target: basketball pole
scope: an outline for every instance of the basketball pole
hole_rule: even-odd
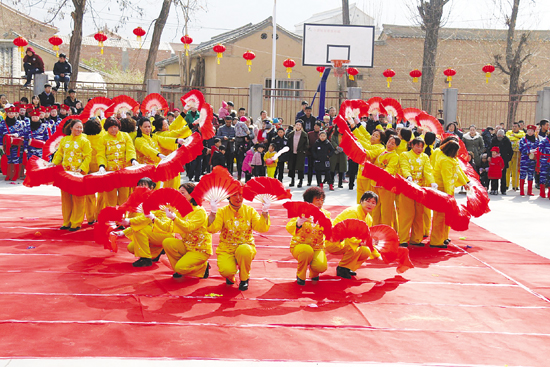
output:
[[[271,85],[271,89],[272,87],[270,102],[270,112],[271,118],[274,118],[275,110],[275,98],[274,93],[276,93],[274,89],[276,89],[276,57],[277,53],[276,38],[276,31],[277,27],[276,18],[276,0],[274,0],[273,15],[272,19],[273,23],[272,26],[273,30],[272,39],[272,62]]]

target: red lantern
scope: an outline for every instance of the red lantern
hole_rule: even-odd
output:
[[[190,36],[186,35],[181,38],[181,42],[184,44],[185,54],[187,56],[188,56],[188,52],[190,48],[190,44],[194,41],[193,40]]]
[[[107,39],[108,37],[102,32],[100,31],[94,35],[95,40],[98,41],[98,44],[101,48],[101,54],[104,54],[104,43]]]
[[[63,41],[60,37],[56,36],[53,36],[49,38],[49,43],[53,46],[53,50],[56,51],[56,56],[59,57],[59,47],[63,42]]]
[[[347,68],[347,70],[349,77],[349,79],[353,81],[355,78],[354,77],[359,74],[359,70],[355,68],[351,67]]]
[[[290,75],[292,71],[292,68],[295,67],[296,63],[293,59],[289,58],[285,60],[284,60],[283,64],[286,68],[288,78],[290,78]]]
[[[223,54],[226,50],[226,48],[225,46],[221,44],[218,44],[213,47],[213,51],[217,53],[217,62],[218,66],[220,64],[220,60],[223,56]]]
[[[416,69],[414,69],[408,74],[413,78],[413,82],[415,83],[418,82],[418,77],[419,79],[422,75],[422,72],[420,70]]]
[[[444,75],[447,76],[447,79],[446,79],[449,84],[449,88],[451,88],[452,83],[452,78],[455,74],[456,76],[456,71],[454,69],[450,68],[449,68],[444,71]]]
[[[24,58],[24,50],[23,48],[28,45],[28,41],[23,37],[20,36],[20,37],[15,38],[13,41],[14,45],[18,47],[19,52],[21,53],[21,57]]]
[[[252,71],[251,70],[252,60],[255,59],[256,56],[254,52],[250,51],[246,51],[243,55],[243,58],[248,61],[246,61],[246,65],[248,65],[248,72]]]
[[[142,27],[138,27],[134,29],[133,32],[137,37],[137,39],[140,43],[140,48],[141,46],[141,38],[146,34],[145,29],[144,31]]]
[[[320,74],[320,76],[321,78],[325,69],[325,67],[321,66],[317,67],[316,69]]]
[[[482,68],[483,73],[484,71],[486,75],[486,83],[488,83],[492,73],[495,71],[495,67],[489,63]]]
[[[383,72],[383,76],[385,76],[387,80],[387,87],[390,88],[390,84],[392,80],[392,78],[397,74],[391,69],[387,69]]]

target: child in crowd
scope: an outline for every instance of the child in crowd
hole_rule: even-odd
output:
[[[323,173],[331,191],[335,190],[334,189],[333,184],[333,180],[332,176],[330,172],[330,157],[334,152],[334,148],[331,143],[327,139],[327,135],[326,131],[319,131],[319,139],[316,141],[312,150],[312,154],[314,159],[314,166],[316,174],[317,183],[320,188],[323,188],[322,174],[323,176]]]
[[[276,155],[277,151],[274,149],[276,149],[275,144],[271,143],[268,148],[268,152],[265,153],[264,157],[267,169],[267,176],[273,178],[275,178],[275,174],[277,167],[278,162],[278,158],[274,160],[271,158]]]
[[[488,178],[489,178],[491,185],[491,189],[490,194],[494,195],[498,195],[498,189],[499,181],[502,177],[502,172],[505,166],[503,159],[500,154],[500,148],[495,146],[491,150],[492,157],[489,162]]]
[[[255,153],[254,150],[254,146],[252,146],[246,153],[245,157],[243,161],[242,170],[245,174],[245,182],[247,182],[251,179],[253,170],[251,163],[252,163],[253,157]]]
[[[212,168],[219,166],[226,168],[226,160],[225,156],[226,148],[224,145],[220,145],[216,150],[212,156],[211,160]]]
[[[478,173],[479,173],[480,177],[481,184],[487,189],[489,189],[489,182],[488,175],[489,167],[489,163],[486,152],[481,155],[481,162]]]
[[[264,145],[262,144],[256,144],[255,148],[255,152],[252,159],[251,165],[253,169],[252,173],[254,177],[262,177],[266,175],[266,168],[264,158]]]

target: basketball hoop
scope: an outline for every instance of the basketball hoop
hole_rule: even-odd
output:
[[[333,65],[334,69],[334,75],[337,77],[341,77],[346,73],[347,65],[350,61],[351,60],[335,59],[334,59],[330,61]]]

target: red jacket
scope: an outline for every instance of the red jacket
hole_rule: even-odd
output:
[[[489,179],[501,179],[502,177],[502,172],[505,166],[503,158],[499,155],[499,156],[490,158],[488,176]]]
[[[37,68],[40,72],[44,73],[44,63],[41,57],[36,54],[32,48],[27,49],[34,53],[33,54],[32,56],[29,56],[25,54],[25,56],[23,60],[24,63],[29,63],[33,68]]]

